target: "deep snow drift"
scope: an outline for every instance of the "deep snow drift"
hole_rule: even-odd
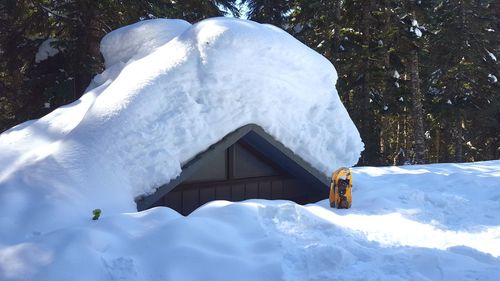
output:
[[[330,62],[276,27],[236,19],[214,18],[192,25],[184,21],[161,19],[140,22],[114,31],[103,38],[101,48],[106,64],[106,71],[95,77],[84,96],[73,104],[57,109],[43,118],[20,125],[0,135],[0,241],[21,241],[34,233],[51,231],[66,225],[85,220],[92,209],[100,208],[111,214],[136,211],[135,197],[146,194],[180,174],[182,164],[232,131],[246,124],[255,123],[314,166],[327,175],[340,166],[350,166],[356,163],[363,146],[358,133],[335,91],[336,73]]]
[[[447,164],[380,168],[364,167],[354,169],[353,207],[347,210],[330,209],[326,201],[303,206],[287,201],[252,200],[238,203],[215,201],[203,206],[186,218],[167,208],[161,207],[142,212],[107,215],[105,209],[101,219],[91,222],[89,213],[86,221],[49,233],[37,234],[20,244],[0,246],[0,280],[125,280],[129,281],[156,280],[190,281],[205,280],[297,280],[466,280],[497,281],[500,274],[500,161],[462,164]]]

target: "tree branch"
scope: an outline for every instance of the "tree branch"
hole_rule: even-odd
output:
[[[33,4],[37,6],[41,9],[59,18],[60,18],[73,21],[78,21],[78,19],[76,18],[72,18],[65,15],[62,15],[55,12],[39,3],[34,3],[36,2],[32,1]]]

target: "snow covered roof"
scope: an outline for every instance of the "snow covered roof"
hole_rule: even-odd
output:
[[[106,70],[95,77],[82,98],[71,104],[57,109],[40,119],[21,124],[0,135],[0,186],[0,213],[8,209],[11,215],[0,217],[2,227],[0,237],[6,237],[7,233],[17,233],[8,227],[19,227],[16,221],[23,220],[28,229],[40,231],[56,228],[62,223],[85,217],[92,208],[102,208],[112,213],[135,211],[134,197],[154,192],[155,188],[180,175],[181,165],[232,131],[247,124],[257,124],[273,137],[325,175],[340,166],[351,166],[357,163],[363,145],[358,132],[341,102],[335,89],[337,75],[334,67],[329,61],[276,27],[230,18],[213,18],[191,25],[184,21],[163,19],[144,21],[117,30],[104,37],[100,46],[106,62]],[[51,221],[46,219],[61,211],[67,214]]]

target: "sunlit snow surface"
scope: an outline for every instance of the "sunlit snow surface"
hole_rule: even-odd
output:
[[[354,168],[353,208],[346,210],[329,209],[327,201],[302,206],[286,201],[251,200],[238,203],[215,201],[203,206],[186,218],[169,209],[161,207],[137,213],[127,213],[108,216],[104,209],[102,218],[97,221],[86,220],[74,225],[48,233],[35,233],[22,243],[0,246],[0,280],[263,280],[497,280],[500,275],[500,161],[462,164],[447,164],[377,168],[373,167]]]

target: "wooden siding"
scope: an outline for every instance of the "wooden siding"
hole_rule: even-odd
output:
[[[221,181],[217,182],[193,183],[188,183],[180,185],[170,192],[154,205],[159,206],[167,206],[177,211],[183,215],[187,215],[200,206],[208,202],[216,200],[240,201],[250,199],[281,199],[290,200],[302,204],[310,202],[315,199],[319,200],[321,198],[311,198],[311,194],[307,192],[307,187],[302,184],[299,180],[277,176],[271,177],[262,177]]]
[[[183,215],[187,215],[205,203],[216,200],[240,201],[250,199],[267,199],[274,200],[279,199],[290,200],[302,204],[313,202],[324,199],[324,195],[317,188],[313,188],[276,165],[275,160],[257,150],[251,145],[240,139],[226,149],[211,155],[209,160],[204,165],[197,168],[196,172],[189,177],[184,179],[179,185],[155,202],[152,206],[168,206]]]

